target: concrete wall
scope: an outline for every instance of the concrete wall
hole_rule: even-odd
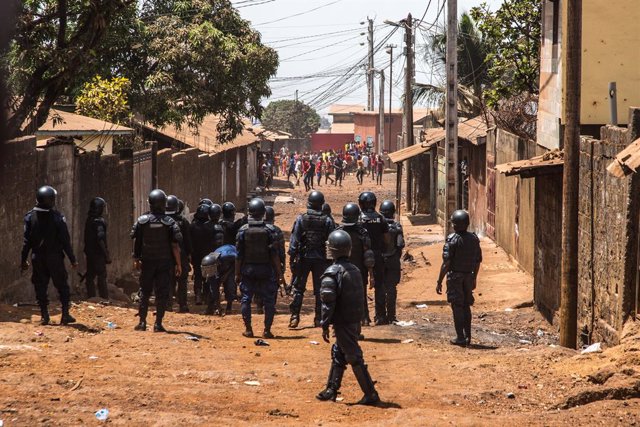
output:
[[[311,135],[311,150],[315,152],[326,150],[344,150],[345,144],[354,141],[354,134],[330,133],[315,133]]]
[[[640,134],[640,129],[630,130],[605,126],[602,130],[603,141],[584,138],[581,144],[580,161],[579,239],[579,278],[578,327],[587,329],[591,342],[602,341],[614,344],[618,343],[624,322],[634,310],[636,293],[638,226],[640,203],[640,177],[636,174],[620,179],[608,174],[606,168],[614,156]]]

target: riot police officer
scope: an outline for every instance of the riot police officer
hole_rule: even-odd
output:
[[[377,199],[374,193],[366,191],[361,193],[358,200],[362,212],[360,218],[360,220],[369,233],[372,244],[371,248],[375,255],[374,277],[373,286],[374,287],[375,313],[374,319],[376,325],[383,325],[388,323],[386,309],[386,295],[384,287],[384,261],[383,256],[385,235],[389,229],[387,221],[376,210]]]
[[[334,228],[334,223],[329,217],[322,213],[322,207],[324,203],[324,195],[318,191],[312,191],[308,197],[307,212],[298,216],[294,224],[290,240],[289,253],[290,261],[294,263],[299,260],[297,268],[292,265],[292,271],[296,271],[296,277],[293,281],[293,300],[290,305],[291,317],[289,327],[295,329],[298,325],[308,275],[312,274],[315,303],[315,315],[314,324],[317,328],[320,324],[320,317],[321,305],[319,296],[321,276],[327,265],[325,245],[329,235]]]
[[[220,220],[220,224],[224,232],[224,244],[236,244],[236,237],[238,230],[235,218],[236,213],[236,209],[235,205],[231,202],[225,202],[222,206],[222,219]]]
[[[36,206],[24,216],[24,239],[21,254],[21,270],[26,271],[29,267],[28,255],[31,251],[32,273],[31,280],[34,286],[36,297],[41,313],[41,325],[49,325],[50,319],[48,308],[48,297],[47,293],[49,281],[51,279],[59,294],[62,309],[61,324],[75,323],[75,319],[69,314],[70,298],[70,292],[67,273],[64,263],[65,254],[70,262],[73,269],[76,269],[78,264],[71,245],[71,241],[64,215],[60,212],[54,209],[57,193],[53,187],[43,186],[38,189],[36,195]]]
[[[172,311],[173,301],[173,296],[177,295],[180,313],[185,313],[189,312],[187,301],[187,291],[188,275],[190,271],[190,258],[192,250],[192,244],[190,236],[190,223],[182,214],[182,210],[180,206],[180,200],[174,195],[167,196],[166,210],[166,214],[172,218],[178,226],[182,236],[182,240],[179,245],[181,258],[181,275],[172,275],[172,285],[170,288],[170,292],[167,309],[168,311]]]
[[[371,240],[367,229],[358,221],[361,213],[359,206],[353,203],[349,203],[344,206],[343,211],[342,221],[338,228],[347,232],[350,236],[352,245],[351,249],[350,262],[358,267],[361,273],[362,278],[365,291],[365,297],[364,299],[362,324],[368,326],[370,322],[368,306],[366,299],[366,287],[368,284],[369,275],[373,279],[373,269],[375,265],[375,255],[371,248]]]
[[[203,289],[206,288],[202,275],[201,266],[202,259],[207,255],[215,250],[214,243],[214,229],[209,224],[209,216],[210,206],[204,203],[197,207],[193,220],[189,227],[192,244],[192,251],[191,261],[193,269],[194,291],[197,306],[203,304],[203,296],[209,293]]]
[[[280,227],[275,224],[275,212],[272,206],[265,206],[265,215],[264,222],[274,236],[275,240],[275,246],[277,250],[282,276],[286,270],[286,255],[284,235]],[[258,311],[258,314],[263,314],[264,306],[262,299],[258,296],[256,298],[256,303]],[[277,300],[277,293],[276,298]]]
[[[253,333],[251,321],[251,304],[252,298],[255,293],[259,294],[264,304],[264,327],[263,338],[274,338],[271,329],[275,313],[275,300],[278,288],[278,283],[283,280],[280,268],[280,262],[275,245],[275,237],[263,220],[265,212],[265,205],[263,199],[255,198],[249,202],[249,215],[248,224],[242,226],[238,233],[236,246],[237,250],[237,257],[235,267],[235,278],[240,287],[242,294],[241,305],[242,315],[245,326],[244,337],[253,337]]]
[[[107,225],[105,220],[102,215],[106,206],[105,199],[96,196],[90,203],[87,219],[85,223],[84,238],[84,252],[86,256],[87,270],[85,279],[86,283],[88,298],[96,297],[95,281],[97,277],[98,294],[102,299],[108,299],[107,275],[106,265],[111,264],[111,260],[107,244]]]
[[[401,257],[403,249],[405,245],[403,231],[400,222],[395,220],[396,207],[392,201],[386,200],[380,206],[380,212],[386,220],[389,226],[389,232],[385,235],[383,256],[384,262],[384,286],[386,298],[386,305],[387,321],[392,322],[397,321],[396,314],[397,287],[401,278]]]
[[[321,291],[323,340],[328,343],[330,335],[329,326],[333,325],[336,341],[331,350],[332,363],[326,388],[317,395],[317,399],[325,401],[330,400],[335,401],[339,391],[346,365],[350,364],[364,395],[358,404],[373,405],[377,404],[380,400],[364,360],[362,350],[358,342],[364,299],[364,288],[359,268],[349,262],[349,255],[351,251],[351,239],[348,233],[343,230],[336,230],[330,234],[327,244],[328,257],[333,258],[333,264],[328,267],[322,276]]]
[[[442,282],[446,274],[447,280],[447,300],[451,305],[457,338],[450,340],[453,345],[471,345],[471,322],[472,318],[471,307],[474,302],[473,290],[476,286],[477,275],[482,261],[482,254],[478,237],[474,234],[467,231],[470,222],[468,213],[463,210],[455,210],[450,218],[455,232],[447,237],[443,250],[443,260],[436,288],[438,294],[442,294]]]
[[[140,321],[134,330],[142,331],[146,330],[146,320],[151,293],[154,292],[156,297],[156,320],[154,326],[154,332],[165,332],[162,322],[167,305],[171,283],[171,273],[175,264],[175,275],[179,276],[182,272],[181,256],[179,245],[182,240],[182,235],[176,222],[165,213],[167,198],[166,194],[161,189],[155,189],[149,195],[150,213],[140,216],[133,227],[131,236],[134,241],[134,249],[133,253],[134,265],[137,269],[141,269],[141,295],[138,314]]]
[[[237,250],[235,245],[222,245],[212,253],[203,258],[202,265],[204,270],[205,265],[209,267],[206,282],[209,297],[205,314],[210,315],[223,315],[220,303],[221,295],[220,288],[223,287],[227,301],[227,307],[224,313],[231,314],[233,300],[238,298],[235,294],[236,288],[234,273],[237,256]],[[232,295],[229,290],[234,292]]]

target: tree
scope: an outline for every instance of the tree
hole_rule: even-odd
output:
[[[471,15],[476,22],[491,48],[487,56],[490,85],[485,91],[484,95],[488,105],[496,108],[501,100],[506,100],[519,96],[523,93],[538,94],[539,88],[540,45],[541,31],[541,2],[537,0],[505,0],[495,12],[491,11],[486,3],[471,9]]]
[[[93,80],[85,84],[80,94],[76,99],[76,104],[79,114],[118,124],[128,118],[131,113],[130,107],[127,100],[131,84],[127,78],[121,77],[115,77],[108,80],[96,75]]]
[[[307,138],[310,134],[314,133],[319,129],[321,121],[320,117],[314,109],[300,101],[288,100],[272,101],[265,109],[261,117],[262,123],[266,130],[275,131],[284,131],[291,134],[295,138]]]
[[[73,99],[95,75],[127,78],[131,83],[128,97],[132,110],[143,115],[145,120],[157,126],[165,124],[197,126],[207,114],[216,114],[222,117],[217,129],[223,142],[231,139],[241,131],[243,117],[261,115],[260,100],[270,94],[268,80],[276,72],[278,61],[276,51],[262,44],[259,33],[252,29],[249,22],[242,19],[229,0],[28,0],[21,2],[18,28],[9,50],[0,63],[0,72],[8,73],[13,102],[11,106],[10,133],[16,136],[27,122],[34,122],[28,129],[33,130],[43,123],[52,104],[63,96]]]

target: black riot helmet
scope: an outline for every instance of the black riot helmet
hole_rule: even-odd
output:
[[[350,257],[351,248],[352,244],[350,235],[346,231],[342,230],[334,230],[329,236],[327,242],[327,257],[336,260],[343,257]]]
[[[391,200],[385,200],[380,206],[380,212],[385,218],[390,219],[394,219],[395,214],[396,212],[396,208],[394,204]]]
[[[174,214],[178,212],[179,208],[179,202],[178,198],[174,195],[169,195],[166,200],[166,214]]]
[[[455,232],[466,231],[470,223],[470,219],[468,213],[464,210],[457,210],[453,212],[450,220],[453,226]]]
[[[93,216],[98,217],[102,215],[106,206],[106,202],[103,198],[99,197],[96,197],[90,201],[89,210],[89,215]]]
[[[202,259],[201,264],[201,269],[202,275],[206,278],[213,277],[217,272],[217,266],[219,262],[220,255],[219,252],[212,252],[207,255]]]
[[[262,220],[264,216],[266,211],[266,207],[264,201],[260,198],[253,198],[249,203],[248,208],[248,212],[251,219],[256,220]]]
[[[53,187],[49,186],[41,186],[37,191],[36,195],[37,207],[43,209],[52,209],[55,205],[56,198],[57,192]]]
[[[377,203],[377,198],[373,192],[365,191],[360,194],[358,201],[360,207],[362,211],[366,212],[370,211],[374,211]]]
[[[342,224],[347,225],[352,225],[358,222],[361,211],[358,205],[354,203],[348,203],[343,207],[342,216]]]
[[[198,206],[194,215],[194,218],[199,220],[202,221],[207,221],[209,218],[209,212],[210,208],[207,204],[202,204]]]
[[[222,206],[222,215],[224,219],[231,220],[235,220],[236,209],[235,205],[231,202],[225,202]]]
[[[322,213],[325,215],[330,216],[332,212],[331,206],[327,203],[324,203],[322,206]]]
[[[268,224],[273,224],[275,220],[275,212],[272,206],[266,206],[265,211],[265,222],[270,223]]]
[[[150,192],[148,199],[149,204],[151,212],[157,214],[165,212],[167,202],[167,198],[166,194],[163,190],[159,189],[155,189]]]
[[[217,223],[219,220],[222,213],[222,208],[217,204],[213,204],[209,207],[208,208],[208,212],[209,218],[212,222]]]
[[[211,200],[207,198],[203,198],[199,201],[199,205],[203,205],[203,204],[208,206],[212,206],[213,204],[212,200]]]
[[[185,206],[184,202],[180,199],[178,201],[178,208],[177,213],[181,215],[183,213]]]
[[[319,191],[313,191],[309,194],[308,199],[308,203],[307,205],[308,209],[311,209],[319,211],[321,210],[325,201],[324,195]]]

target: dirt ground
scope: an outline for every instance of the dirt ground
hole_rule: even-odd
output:
[[[205,307],[192,305],[192,314],[168,313],[165,324],[170,334],[132,331],[137,322],[135,305],[77,301],[72,310],[79,323],[68,327],[40,325],[37,307],[0,306],[0,419],[7,425],[99,425],[94,413],[103,408],[109,409],[108,424],[157,426],[230,424],[275,425],[517,425],[637,425],[640,421],[640,377],[637,371],[640,360],[640,341],[632,324],[622,345],[597,354],[585,354],[557,347],[557,330],[532,308],[532,278],[513,265],[503,251],[487,238],[482,241],[484,256],[473,312],[474,346],[465,349],[449,345],[453,332],[450,310],[443,297],[434,293],[442,243],[442,229],[432,225],[413,226],[403,217],[411,260],[404,263],[403,279],[399,287],[399,319],[415,323],[409,327],[394,325],[364,328],[363,352],[384,404],[377,408],[350,405],[362,396],[351,371],[346,371],[340,402],[318,402],[313,396],[324,387],[330,363],[330,345],[322,342],[320,330],[313,328],[310,299],[305,300],[305,314],[298,330],[287,330],[289,298],[280,298],[270,346],[260,347],[241,335],[243,328],[237,304],[232,315],[221,318],[200,315]],[[320,186],[338,218],[345,202],[356,200],[359,191],[372,188],[380,201],[393,195],[395,175],[388,174],[382,187],[357,185],[354,177],[348,177],[343,188]],[[301,189],[280,188],[269,195],[293,196],[294,204],[276,204],[277,223],[287,232],[296,214],[304,210],[305,194]],[[260,332],[262,317],[254,315],[254,331]]]

